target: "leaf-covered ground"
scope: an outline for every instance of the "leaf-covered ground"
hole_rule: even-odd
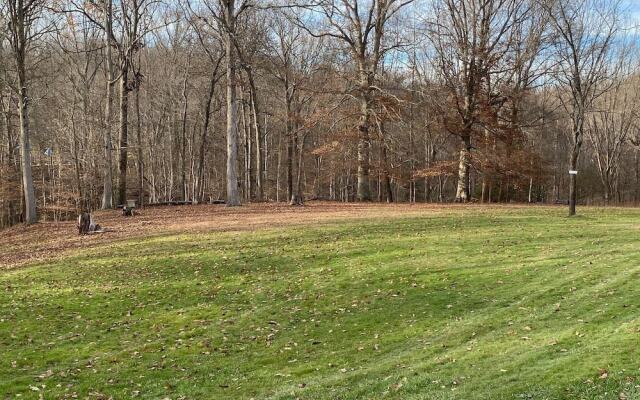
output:
[[[640,399],[640,209],[582,209],[579,217],[567,219],[563,208],[456,208],[406,217],[399,214],[318,224],[255,228],[247,231],[177,233],[123,241],[75,251],[61,259],[0,272],[0,398],[183,399]]]

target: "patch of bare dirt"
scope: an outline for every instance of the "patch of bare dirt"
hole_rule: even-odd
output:
[[[292,225],[325,223],[331,221],[340,220],[405,216],[428,213],[436,214],[454,212],[470,207],[483,207],[464,205],[404,204],[309,202],[301,208],[278,203],[259,203],[230,208],[220,205],[150,207],[143,209],[134,217],[123,217],[120,210],[98,211],[94,213],[94,220],[108,230],[104,233],[82,236],[77,235],[76,221],[56,222],[42,222],[32,226],[18,226],[0,231],[0,268],[10,268],[60,257],[71,250],[93,247],[121,240],[166,234],[194,232],[237,231],[253,230]]]

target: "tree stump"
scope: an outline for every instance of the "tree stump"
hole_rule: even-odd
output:
[[[79,235],[87,235],[95,233],[100,233],[105,232],[100,225],[94,222],[92,217],[90,213],[85,212],[78,216],[78,220],[77,224]]]
[[[86,235],[90,233],[91,227],[91,217],[89,213],[85,212],[78,216],[78,224],[77,224],[79,235]]]

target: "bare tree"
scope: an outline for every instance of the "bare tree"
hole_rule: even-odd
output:
[[[398,47],[400,43],[396,40],[392,40],[385,34],[390,19],[414,0],[318,0],[314,5],[304,7],[315,14],[321,15],[324,21],[324,26],[320,28],[313,28],[311,23],[299,21],[299,25],[304,27],[314,37],[329,37],[337,40],[349,50],[356,76],[355,83],[348,92],[358,99],[360,107],[360,121],[358,127],[358,154],[357,199],[361,201],[371,201],[369,169],[370,147],[370,130],[376,78],[383,57],[391,50]]]
[[[113,0],[104,0],[103,7],[103,16],[104,14],[103,28],[105,32],[105,52],[106,92],[103,136],[104,156],[103,187],[102,205],[102,209],[108,209],[113,208],[113,178],[112,173],[113,169],[112,153],[113,149],[112,142],[112,118],[113,86],[115,82],[112,49],[116,44],[113,33]]]
[[[255,199],[262,202],[264,194],[263,148],[262,148],[264,133],[261,111],[261,103],[256,82],[256,74],[254,65],[258,65],[260,61],[259,52],[264,46],[264,39],[268,36],[265,32],[265,28],[258,19],[260,15],[253,15],[250,24],[253,29],[245,34],[250,35],[244,40],[243,51],[239,53],[242,68],[245,72],[249,95],[248,105],[250,112],[251,128],[255,135],[254,139],[255,145]]]
[[[555,49],[558,65],[555,75],[558,85],[559,95],[562,105],[570,120],[570,130],[571,147],[568,154],[570,171],[569,192],[569,216],[576,215],[577,189],[577,174],[578,160],[583,142],[586,119],[596,100],[610,89],[611,83],[607,76],[613,73],[612,68],[618,68],[618,64],[611,60],[613,45],[620,28],[621,0],[564,0],[545,5],[558,38],[555,44]]]
[[[458,181],[455,199],[458,203],[470,200],[470,171],[473,132],[481,125],[481,106],[491,102],[489,89],[490,85],[490,77],[503,68],[513,68],[504,65],[512,45],[513,27],[519,24],[528,10],[523,0],[439,0],[434,3],[433,18],[427,21],[428,37],[433,46],[435,55],[433,62],[448,92],[454,111],[454,115],[449,114],[444,110],[446,126],[450,133],[460,137],[462,144],[459,158]],[[445,109],[450,104],[444,104]]]
[[[207,0],[202,2],[203,10],[194,9],[191,3],[187,2],[192,13],[199,16],[203,22],[218,34],[225,48],[226,68],[226,86],[227,90],[226,101],[226,108],[227,122],[226,126],[227,146],[226,181],[227,193],[226,206],[239,206],[241,202],[238,187],[238,103],[237,94],[239,53],[239,35],[238,20],[246,10],[251,9],[254,3],[249,0]]]
[[[639,104],[637,79],[622,79],[618,78],[611,90],[605,94],[595,103],[593,112],[589,115],[585,124],[585,133],[593,149],[593,153],[603,189],[603,197],[606,204],[610,203],[613,197],[619,201],[618,183],[621,157],[627,146],[634,130],[634,124],[637,118],[637,109]]]
[[[129,113],[129,95],[131,91],[136,90],[142,82],[142,75],[134,66],[136,54],[145,46],[145,35],[157,28],[154,18],[154,13],[159,4],[158,0],[121,0],[120,5],[120,17],[118,21],[118,33],[114,36],[118,57],[119,93],[119,158],[118,200],[119,204],[126,204],[127,188],[128,152],[129,144],[128,135]]]
[[[329,89],[325,84],[315,88],[325,79],[320,77],[323,64],[329,61],[326,51],[326,40],[322,38],[315,38],[307,33],[299,24],[294,23],[292,15],[286,9],[273,12],[273,22],[270,27],[269,38],[265,51],[270,63],[265,67],[276,79],[280,87],[281,98],[284,102],[283,106],[284,122],[284,138],[286,142],[286,175],[288,200],[291,205],[301,205],[304,201],[300,183],[303,169],[302,162],[305,136],[311,126],[315,126],[321,118],[316,113],[312,112],[314,100],[320,97],[321,93]]]
[[[57,11],[65,13],[80,13],[105,32],[105,54],[106,94],[103,139],[104,151],[104,161],[102,209],[113,208],[112,150],[113,152],[112,138],[113,122],[112,117],[113,87],[119,83],[119,129],[118,192],[117,201],[122,205],[126,200],[128,156],[129,93],[139,87],[142,76],[134,65],[136,55],[145,44],[145,35],[168,23],[167,21],[155,21],[155,11],[159,8],[160,0],[122,0],[117,2],[118,8],[114,11],[114,0],[83,2],[76,0],[70,0]],[[117,59],[112,55],[115,49]]]
[[[227,94],[227,167],[226,175],[227,177],[227,206],[236,206],[240,205],[240,198],[238,189],[237,166],[238,140],[238,113],[237,90],[237,63],[238,59],[237,52],[237,22],[239,15],[251,4],[246,0],[242,0],[239,4],[234,0],[219,0],[220,8],[220,12],[216,14],[223,31],[223,42],[225,46],[226,62]]]
[[[200,46],[206,55],[211,65],[207,95],[202,112],[203,118],[200,149],[198,157],[196,180],[194,187],[195,199],[204,200],[204,186],[205,162],[209,139],[209,130],[212,123],[211,116],[215,93],[216,85],[222,77],[220,71],[225,55],[220,37],[215,33],[208,32],[208,23],[202,23],[203,19],[192,13],[192,9],[187,4],[186,11],[189,23],[193,30]]]
[[[61,72],[68,81],[72,90],[66,102],[61,101],[65,97],[59,97],[61,110],[67,109],[69,122],[64,125],[64,131],[70,134],[70,145],[75,172],[76,190],[78,197],[76,204],[79,212],[90,212],[94,207],[91,194],[94,183],[89,177],[92,163],[96,158],[96,149],[93,145],[93,135],[95,123],[100,118],[95,118],[91,93],[100,70],[103,58],[99,48],[101,44],[101,31],[82,14],[69,16],[74,22],[61,27],[57,32],[57,48],[60,52],[61,57],[60,62]]]
[[[18,110],[20,121],[20,144],[22,179],[25,204],[25,212],[24,223],[29,224],[37,223],[36,201],[32,173],[29,109],[30,102],[29,91],[30,79],[28,69],[34,42],[51,29],[51,25],[44,20],[45,6],[45,0],[6,0],[6,11],[9,21],[8,38],[12,51],[16,69],[16,85],[15,90],[18,94]]]

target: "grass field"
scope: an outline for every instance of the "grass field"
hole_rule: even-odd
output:
[[[569,219],[561,208],[471,208],[404,216],[397,214],[354,220],[346,218],[320,224],[268,227],[245,231],[176,233],[128,239],[70,252],[59,259],[0,271],[0,398],[189,399],[640,399],[640,209],[581,209],[581,216]]]

